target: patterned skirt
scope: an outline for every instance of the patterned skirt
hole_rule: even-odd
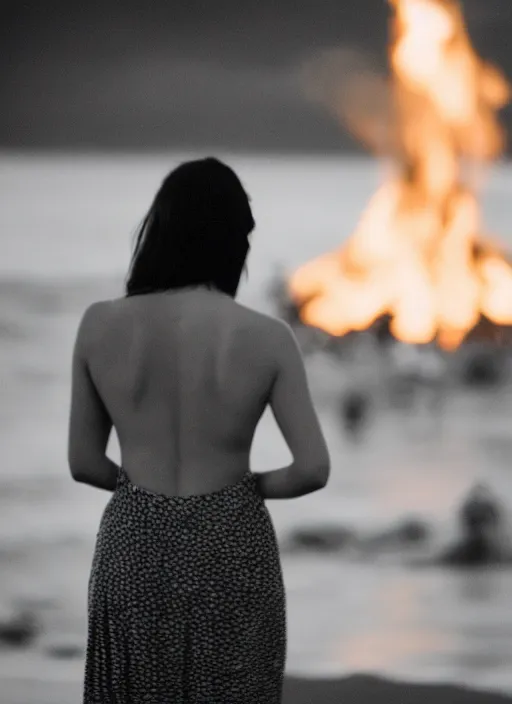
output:
[[[83,704],[281,704],[286,654],[286,604],[280,557],[274,528],[266,504],[257,491],[254,475],[249,472],[238,482],[214,493],[181,497],[158,494],[133,484],[121,469],[116,489],[105,508],[98,532],[89,583],[88,600],[88,633]]]

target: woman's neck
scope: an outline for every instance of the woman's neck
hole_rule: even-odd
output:
[[[182,293],[207,292],[212,294],[230,298],[234,298],[212,284],[195,284],[187,286],[176,287],[165,289],[150,289],[135,291],[130,295],[146,295],[150,294],[167,295],[176,295]]]

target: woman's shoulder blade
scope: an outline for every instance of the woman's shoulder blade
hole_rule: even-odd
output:
[[[231,299],[222,298],[218,300],[219,310],[223,310],[222,314],[229,317],[240,329],[245,331],[256,340],[268,342],[279,339],[283,334],[283,326],[286,327],[286,323],[279,318]],[[128,317],[132,322],[132,316],[136,310],[147,311],[147,306],[158,305],[155,301],[145,300],[141,297],[121,297],[115,299],[99,301],[94,304],[96,317],[99,325],[111,327],[116,319],[120,325],[122,319]]]
[[[269,314],[236,302],[237,307],[242,310],[248,323],[253,325],[257,330],[264,331],[269,334],[273,331],[278,330],[282,321],[278,318]]]

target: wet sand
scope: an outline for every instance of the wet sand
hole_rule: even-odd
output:
[[[404,704],[477,704],[512,704],[512,698],[503,695],[478,692],[463,688],[441,685],[412,685],[369,676],[357,676],[340,679],[308,679],[287,677],[284,690],[283,704],[339,704],[344,701],[353,704],[380,704],[386,701]],[[50,682],[37,679],[26,678],[1,682],[3,704],[81,704],[81,685],[79,681]]]

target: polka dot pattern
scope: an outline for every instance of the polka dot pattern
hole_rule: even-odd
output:
[[[249,471],[242,480],[219,491],[203,495],[169,496],[152,492],[134,484],[121,469],[116,489],[105,508],[99,527],[89,580],[88,603],[88,635],[83,704],[280,704],[286,656],[286,602],[279,551],[273,524],[264,500],[257,491],[254,475]]]

